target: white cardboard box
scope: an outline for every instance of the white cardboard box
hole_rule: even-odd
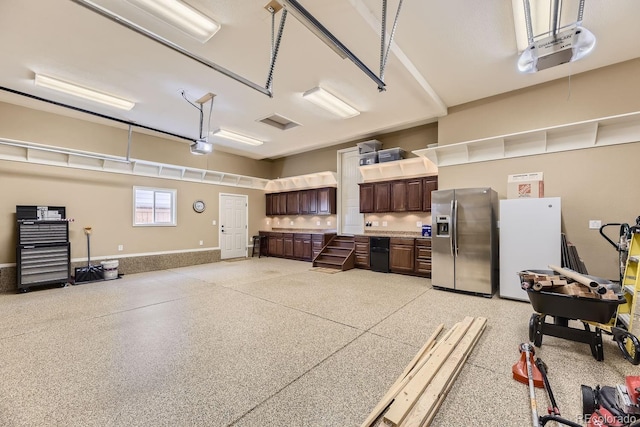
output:
[[[510,175],[508,176],[507,197],[508,199],[521,198],[540,198],[544,197],[544,189],[543,172],[537,172],[535,173],[527,173]]]

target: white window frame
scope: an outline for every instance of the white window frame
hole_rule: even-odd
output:
[[[177,190],[173,189],[160,188],[152,187],[134,186],[132,195],[133,201],[133,210],[132,214],[133,224],[134,227],[167,227],[177,226]],[[155,200],[155,192],[170,193],[171,195],[171,222],[136,223],[136,194],[137,190],[154,191],[154,202]],[[153,211],[154,222],[155,220],[155,205]]]

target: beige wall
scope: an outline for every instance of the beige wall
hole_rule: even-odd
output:
[[[128,141],[128,129],[117,122],[98,119],[99,123],[86,120],[94,120],[93,116],[74,114],[80,118],[65,116],[0,102],[0,137],[5,138],[117,156],[126,156]],[[132,158],[218,171],[263,178],[270,178],[271,170],[271,162],[254,160],[239,156],[218,151],[214,155],[204,156],[195,156],[190,153],[187,141],[169,137],[162,137],[141,133],[134,127],[130,154]]]
[[[123,255],[219,247],[218,226],[212,226],[212,220],[219,220],[219,193],[247,194],[249,201],[249,238],[258,231],[258,224],[264,213],[264,195],[262,191],[161,179],[102,172],[93,172],[57,167],[0,161],[0,180],[3,188],[0,214],[0,264],[15,262],[16,227],[15,222],[15,205],[42,205],[65,206],[68,218],[75,219],[70,224],[70,238],[73,258],[86,258],[86,238],[83,233],[83,227],[92,226],[91,247],[91,257],[115,257]],[[177,189],[177,227],[133,227],[132,222],[133,185]],[[192,204],[197,198],[206,202],[206,210],[200,214],[193,211]],[[124,251],[118,252],[118,245],[124,245]],[[203,246],[198,244],[203,239]]]
[[[638,176],[633,160],[640,156],[640,144],[633,143],[616,146],[605,147],[439,168],[439,189],[452,188],[490,186],[497,190],[502,198],[506,197],[507,176],[511,174],[543,171],[545,183],[545,195],[562,197],[562,226],[568,240],[575,244],[588,269],[590,274],[613,279],[618,278],[617,253],[596,231],[588,229],[588,219],[600,219],[602,223],[617,222],[633,223],[640,212],[640,203],[636,198]],[[640,111],[640,60],[634,60],[572,77],[570,94],[568,78],[505,95],[499,96],[450,109],[450,114],[439,122],[439,144],[451,143],[625,113]],[[526,246],[526,230],[523,230],[522,243]],[[613,236],[617,241],[617,229],[611,228]]]
[[[440,145],[466,141],[599,118],[640,110],[640,58],[629,61],[509,93],[450,108],[448,115],[439,119],[438,130],[438,141]],[[525,74],[522,79],[528,79]]]
[[[70,224],[70,236],[73,258],[86,258],[86,239],[82,231],[85,226],[92,226],[91,257],[115,257],[130,254],[197,249],[219,247],[218,225],[214,226],[211,221],[219,219],[219,193],[248,194],[249,206],[249,238],[258,231],[265,209],[264,191],[104,172],[93,172],[54,166],[48,166],[0,160],[0,184],[3,192],[0,201],[0,264],[15,263],[16,226],[15,221],[15,205],[45,205],[66,206],[68,217],[76,220]],[[128,130],[4,103],[0,103],[0,137],[125,157]],[[258,161],[220,152],[210,156],[191,156],[186,142],[134,132],[131,154],[132,158],[266,178],[270,176],[271,164],[267,161]],[[177,227],[132,227],[132,190],[134,185],[173,189],[177,190]],[[192,204],[195,199],[203,199],[208,207],[203,214],[193,212]],[[118,245],[124,245],[124,252],[117,251]]]

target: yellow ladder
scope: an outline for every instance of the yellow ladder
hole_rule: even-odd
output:
[[[622,291],[626,302],[618,306],[617,317],[618,321],[626,327],[627,331],[633,334],[637,337],[639,332],[633,329],[633,322],[636,311],[636,306],[640,289],[640,276],[639,272],[640,260],[640,228],[632,227],[632,236],[623,278],[621,285]],[[629,353],[633,355],[634,345],[631,340],[627,340],[625,345]]]

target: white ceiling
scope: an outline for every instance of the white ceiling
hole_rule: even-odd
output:
[[[396,44],[389,57],[384,79],[388,90],[379,92],[375,83],[348,59],[343,60],[290,14],[288,14],[273,77],[273,98],[269,97],[69,0],[0,0],[0,86],[196,139],[199,133],[199,113],[180,96],[183,89],[192,102],[208,92],[216,94],[209,126],[205,115],[205,130],[221,127],[266,141],[262,146],[252,147],[216,138],[209,138],[222,150],[257,159],[279,157],[430,122],[446,114],[448,107],[594,69],[640,56],[640,0],[586,0],[583,25],[597,36],[597,47],[588,58],[533,74],[519,74],[516,69],[517,52],[511,0],[404,0],[395,37]],[[123,0],[93,0],[98,4],[150,29],[195,54],[205,58],[261,86],[265,86],[269,67],[272,16],[263,8],[269,0],[188,0],[188,3],[220,22],[223,28],[205,45],[150,17]],[[379,74],[381,0],[299,0],[313,15],[375,73]],[[35,72],[65,79],[137,102],[131,111],[123,112],[33,86]],[[300,94],[318,85],[335,92],[362,112],[359,116],[342,121],[303,99]],[[0,90],[0,100],[70,115],[79,114]],[[303,125],[283,131],[255,121],[276,113]],[[398,0],[389,0],[387,26],[389,35]],[[280,21],[281,12],[276,15],[276,28]]]

